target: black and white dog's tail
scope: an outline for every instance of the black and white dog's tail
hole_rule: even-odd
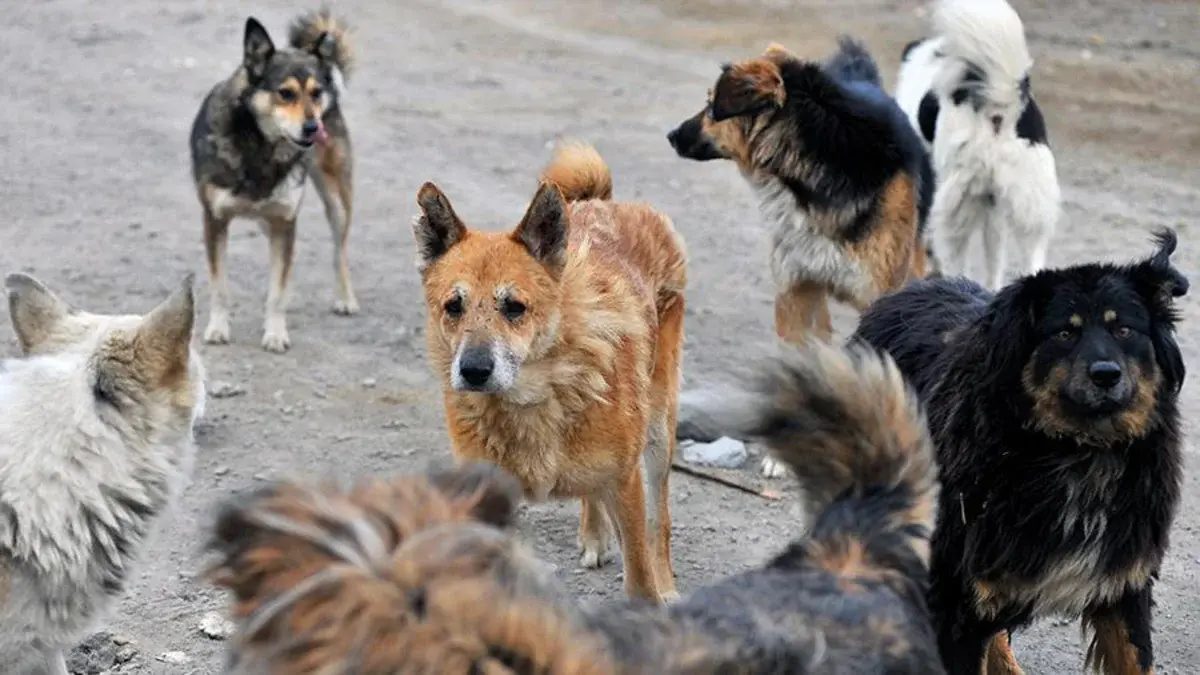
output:
[[[1027,44],[1023,24],[1015,10],[1004,0],[941,0],[934,13],[934,28],[941,41],[938,50],[945,58],[944,67],[940,68],[933,85],[944,96],[966,97],[981,105],[1000,108],[1018,108],[1028,93],[1028,74],[1033,62]]]

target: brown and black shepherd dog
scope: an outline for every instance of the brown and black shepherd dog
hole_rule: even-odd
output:
[[[336,289],[333,312],[352,316],[360,309],[350,279],[347,244],[352,212],[352,146],[341,106],[345,83],[355,62],[348,25],[323,10],[299,15],[290,26],[287,46],[277,47],[262,24],[252,17],[245,21],[242,62],[231,76],[215,85],[207,95],[194,120],[190,138],[193,180],[202,209],[210,289],[210,314],[203,340],[217,345],[232,340],[225,260],[229,227],[234,218],[256,219],[267,237],[270,251],[270,278],[261,343],[268,352],[285,352],[291,345],[286,316],[294,254],[297,217],[309,177],[315,185],[331,229]]]
[[[496,463],[518,478],[529,500],[582,498],[580,543],[585,567],[603,565],[616,535],[623,551],[625,586],[628,593],[656,601],[676,596],[671,560],[668,483],[673,456],[683,334],[686,251],[669,218],[645,204],[613,202],[611,175],[603,159],[590,145],[569,141],[558,146],[522,221],[510,233],[471,231],[456,214],[447,196],[430,182],[421,187],[417,199],[421,212],[413,224],[427,309],[427,340],[432,365],[443,382],[445,411],[455,457]],[[643,487],[643,469],[648,474],[649,500]]]
[[[929,542],[938,492],[931,440],[916,399],[890,358],[818,344],[768,361],[763,381],[745,391],[741,431],[764,439],[801,479],[811,520],[808,531],[764,565],[720,581],[666,607],[635,600],[599,605],[578,602],[516,536],[511,528],[521,491],[518,481],[492,465],[477,462],[394,479],[367,481],[352,489],[280,483],[225,505],[218,518],[212,545],[219,558],[211,572],[217,584],[232,591],[239,630],[231,642],[228,672],[296,675],[473,674],[566,675],[768,673],[943,675],[925,602]]]
[[[775,43],[759,57],[724,66],[703,108],[668,134],[668,140],[680,156],[699,161],[725,159],[734,161],[755,193],[772,236],[771,265],[776,284],[775,321],[777,336],[789,342],[801,341],[813,333],[828,341],[833,334],[828,302],[831,297],[861,311],[882,294],[897,289],[912,278],[925,278],[928,259],[924,229],[934,190],[933,168],[922,141],[892,97],[883,89],[876,63],[861,43],[843,35],[836,51],[824,64],[803,60]]]

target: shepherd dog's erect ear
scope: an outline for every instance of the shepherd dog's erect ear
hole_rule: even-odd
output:
[[[785,92],[779,65],[773,58],[763,57],[734,64],[724,65],[713,92],[710,112],[713,120],[718,121],[759,112],[769,108],[776,108],[784,104]]]
[[[517,479],[495,465],[484,462],[473,462],[454,467],[431,467],[427,474],[431,483],[452,499],[470,499],[476,502],[471,512],[473,516],[482,522],[501,528],[506,528],[512,523],[521,499],[521,488]]]
[[[244,51],[243,64],[252,80],[257,80],[264,76],[268,63],[275,52],[275,47],[265,27],[255,17],[247,17],[244,32]]]

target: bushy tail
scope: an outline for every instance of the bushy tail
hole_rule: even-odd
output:
[[[935,32],[944,39],[941,51],[967,72],[974,71],[975,77],[962,81],[963,73],[954,73],[947,76],[960,82],[941,82],[943,87],[954,88],[965,84],[974,89],[986,99],[1000,105],[1016,104],[1020,99],[1021,84],[1032,65],[1032,58],[1027,46],[1023,24],[1018,14],[1005,0],[941,0],[935,11],[934,20]]]
[[[218,557],[209,574],[216,585],[232,591],[238,631],[232,640],[230,657],[236,671],[312,675],[331,673],[444,673],[448,674],[533,672],[569,675],[608,675],[605,658],[571,622],[574,602],[548,569],[527,554],[507,531],[521,494],[514,478],[490,465],[476,464],[384,481],[367,482],[351,490],[281,483],[224,506],[219,515],[210,548]]]
[[[289,28],[289,44],[296,49],[316,53],[322,46],[322,42],[327,40],[329,57],[338,69],[345,80],[349,81],[355,62],[354,47],[349,26],[343,21],[335,17],[328,7],[303,14],[295,18]]]
[[[839,348],[816,341],[799,349],[787,348],[783,355],[769,363],[758,386],[743,393],[739,406],[743,415],[737,431],[764,440],[775,457],[788,464],[800,481],[814,525],[807,544],[816,564],[824,566],[845,562],[846,547],[858,546],[860,552],[875,562],[910,572],[914,553],[922,566],[928,563],[928,540],[934,525],[938,486],[933,447],[917,397],[890,358],[864,347]]]
[[[592,199],[611,200],[613,190],[611,173],[606,163],[596,149],[588,143],[580,141],[564,141],[557,145],[552,158],[542,173],[541,180],[557,185],[567,202]]]
[[[881,76],[876,62],[866,47],[864,43],[848,35],[840,35],[838,39],[838,49],[825,61],[824,70],[837,80],[845,82],[865,82],[882,87]]]

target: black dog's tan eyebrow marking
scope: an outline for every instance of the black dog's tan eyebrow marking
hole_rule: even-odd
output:
[[[1083,323],[1083,317],[1079,314],[1072,314],[1069,319],[1070,325],[1077,328],[1082,327]]]
[[[1105,323],[1110,323],[1116,321],[1117,315],[1116,311],[1111,309],[1106,309],[1103,315],[1103,319]]]

